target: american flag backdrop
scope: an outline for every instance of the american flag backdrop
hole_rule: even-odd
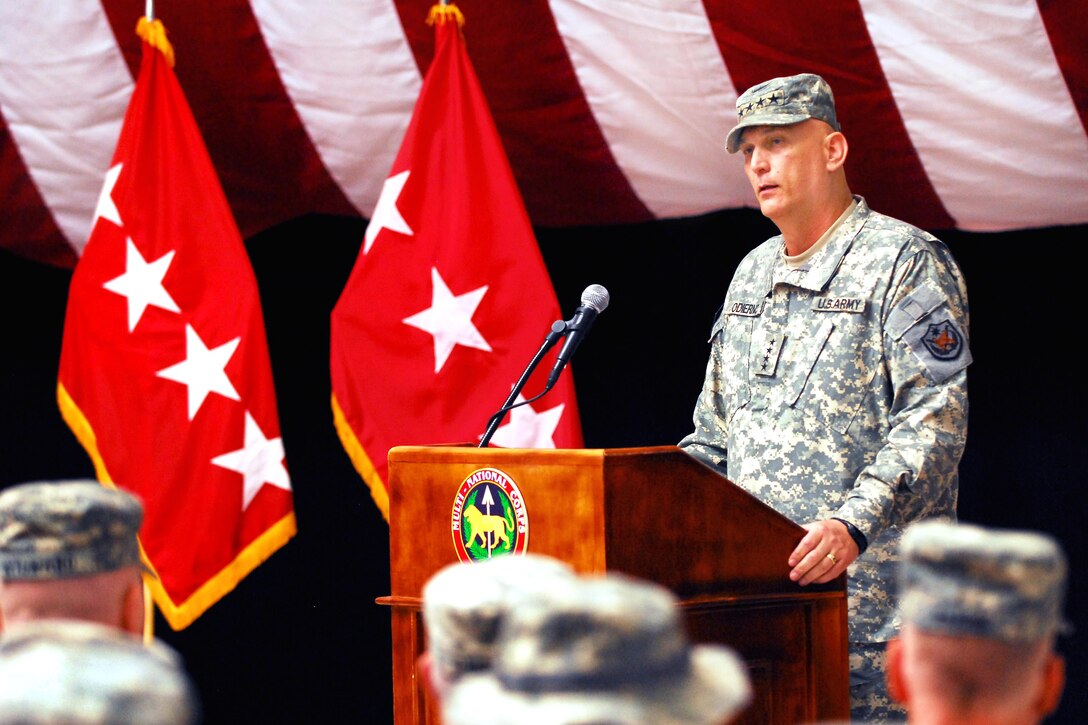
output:
[[[930,229],[1006,230],[1088,223],[1088,7],[1079,0],[605,0],[463,1],[466,41],[532,222],[539,226],[591,225],[688,216],[753,204],[739,164],[728,163],[721,148],[739,91],[770,77],[804,71],[822,73],[835,89],[842,125],[853,147],[847,171],[854,189],[876,208]],[[433,33],[423,22],[432,0],[186,0],[160,0],[155,9],[180,52],[176,69],[243,237],[311,211],[369,218],[404,134],[434,49]],[[140,61],[134,25],[145,9],[142,0],[4,0],[0,10],[0,249],[62,266],[73,265],[89,235],[96,204]]]

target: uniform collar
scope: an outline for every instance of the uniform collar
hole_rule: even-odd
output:
[[[851,214],[845,218],[827,241],[826,245],[801,267],[791,269],[784,263],[784,240],[780,240],[773,267],[768,291],[778,284],[786,284],[813,292],[820,292],[824,290],[839,267],[843,258],[850,248],[858,233],[863,227],[871,212],[862,196],[854,195],[857,205]]]

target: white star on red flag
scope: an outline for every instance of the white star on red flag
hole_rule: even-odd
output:
[[[396,205],[398,199],[411,172],[407,170],[387,178],[384,184],[370,221],[366,229],[364,237],[364,255],[369,251],[378,233],[384,228],[410,236],[414,234],[413,230],[407,224]]]
[[[457,344],[490,352],[491,347],[471,320],[488,289],[486,285],[466,293],[454,296],[436,268],[432,268],[431,273],[433,287],[431,307],[407,318],[403,322],[427,332],[434,336],[435,373],[440,372]]]
[[[112,191],[118,180],[123,164],[116,164],[108,170],[105,176],[105,181],[98,200],[92,224],[92,229],[98,218],[104,218],[119,226],[123,226],[120,214],[112,197]]]
[[[561,403],[538,414],[530,405],[521,405],[510,410],[508,422],[498,428],[490,441],[495,445],[507,448],[556,448],[554,435],[562,416],[565,404]],[[523,403],[525,398],[518,394],[515,403]]]
[[[290,479],[284,463],[285,452],[281,437],[267,438],[250,412],[246,410],[243,448],[220,455],[211,460],[212,464],[243,474],[243,497],[242,510],[246,510],[259,491],[266,483],[285,490],[291,490]]]
[[[172,366],[158,371],[157,376],[183,384],[188,387],[188,411],[189,421],[193,419],[209,393],[214,392],[236,401],[240,400],[238,393],[226,374],[225,367],[242,339],[237,337],[213,349],[209,349],[191,325],[186,325],[186,359]]]
[[[180,314],[180,309],[163,285],[163,280],[175,254],[174,249],[148,264],[130,237],[126,243],[126,269],[125,273],[104,283],[103,288],[127,298],[128,310],[128,328],[131,333],[149,305]]]

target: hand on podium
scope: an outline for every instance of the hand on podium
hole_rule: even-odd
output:
[[[802,525],[808,531],[791,554],[788,563],[791,568],[790,579],[803,586],[813,583],[826,583],[841,575],[846,569],[860,554],[858,545],[851,536],[845,524],[837,519],[827,519]]]

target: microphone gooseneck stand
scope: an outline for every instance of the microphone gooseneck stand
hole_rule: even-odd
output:
[[[518,403],[514,402],[524,387],[533,372],[547,353],[567,332],[567,323],[561,320],[553,323],[550,331],[546,336],[541,348],[534,356],[521,376],[503,405],[489,420],[487,428],[477,447],[486,448],[505,415],[513,408],[530,403],[542,397],[553,387],[554,381],[549,382],[542,392],[530,399]]]

